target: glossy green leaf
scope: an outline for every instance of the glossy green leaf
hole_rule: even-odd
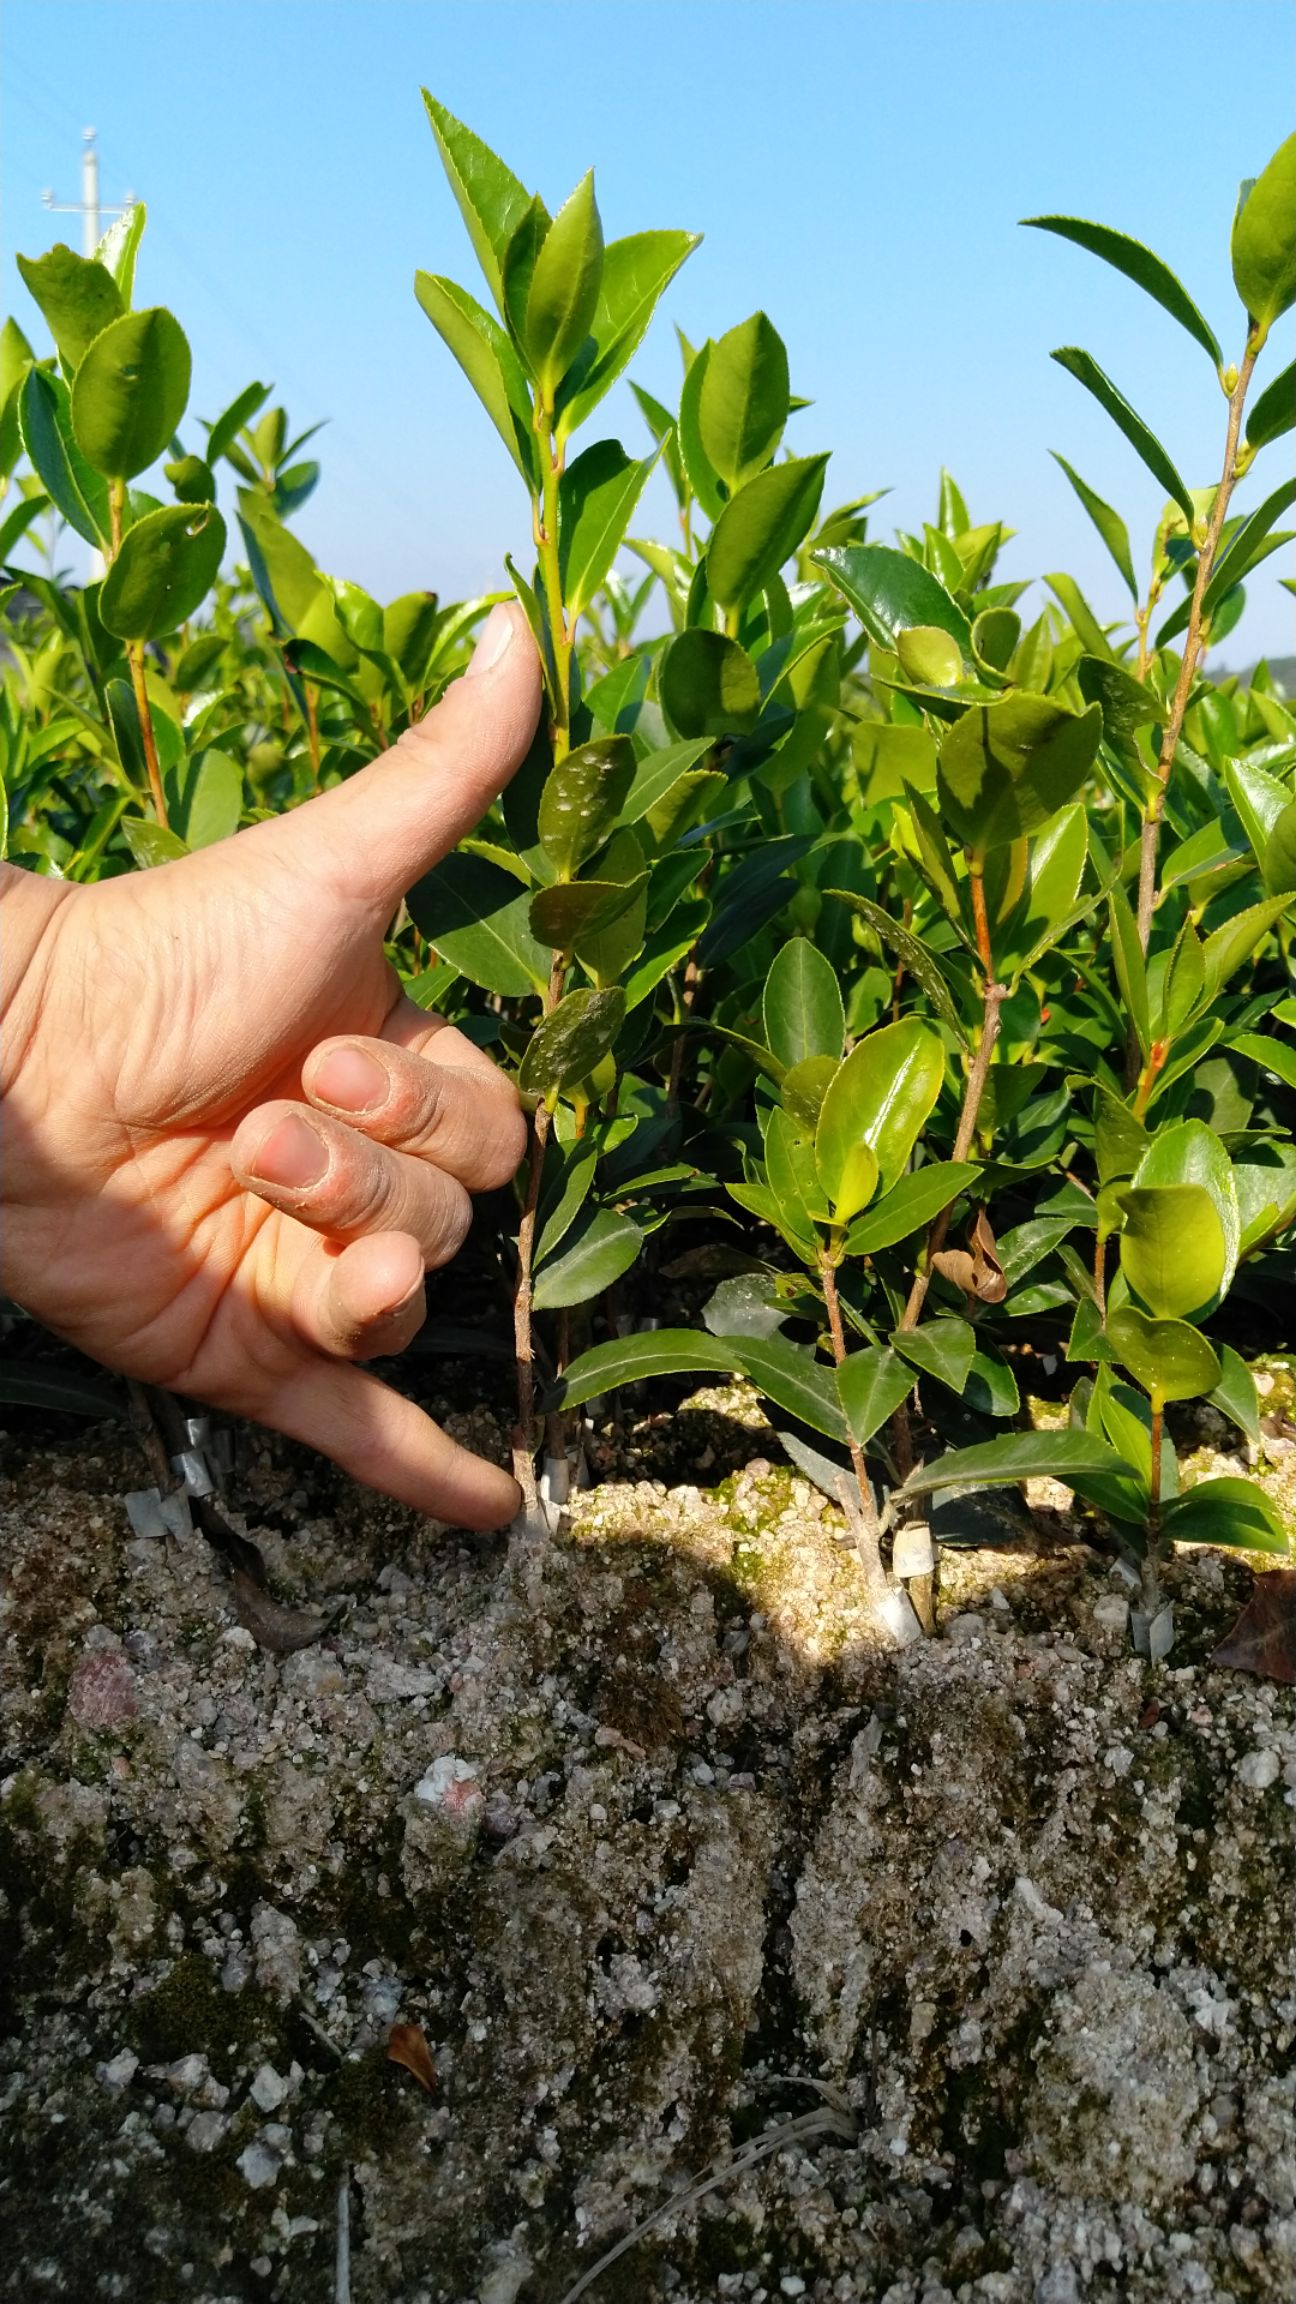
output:
[[[96,259],[112,277],[119,291],[123,309],[130,309],[133,297],[137,257],[147,219],[146,204],[135,200],[112,220],[100,237],[96,250]]]
[[[1225,1477],[1201,1482],[1166,1503],[1161,1516],[1164,1532],[1173,1542],[1204,1543],[1280,1555],[1289,1553],[1288,1534],[1276,1507],[1257,1482],[1238,1477]]]
[[[1173,1319],[1151,1319],[1130,1304],[1109,1312],[1106,1334],[1118,1360],[1155,1400],[1177,1401],[1209,1394],[1221,1378],[1221,1363],[1207,1339],[1184,1321]]]
[[[552,396],[588,336],[597,306],[603,266],[603,234],[590,170],[555,216],[534,264],[523,323],[525,343],[542,391]]]
[[[851,1353],[837,1368],[837,1389],[852,1438],[863,1449],[908,1397],[916,1381],[916,1372],[888,1346],[880,1345]]]
[[[939,628],[953,638],[966,658],[971,656],[971,623],[940,582],[920,564],[898,550],[878,545],[830,546],[810,554],[855,611],[870,641],[885,648],[895,648],[898,633],[920,625]]]
[[[1268,1034],[1242,1033],[1233,1037],[1229,1043],[1233,1050],[1256,1061],[1289,1087],[1296,1087],[1296,1048]]]
[[[659,851],[670,852],[690,831],[720,810],[727,780],[721,772],[693,771],[676,780],[666,795],[648,809],[645,822]]]
[[[1242,302],[1262,342],[1273,322],[1296,301],[1296,135],[1291,136],[1280,146],[1237,209],[1232,229],[1231,256],[1234,282]]]
[[[997,684],[1006,678],[1021,636],[1021,619],[1013,609],[1002,606],[984,610],[976,616],[972,628],[972,649],[974,661],[979,670]],[[903,664],[905,635],[900,634],[897,641]]]
[[[966,1041],[966,1031],[956,1011],[949,987],[937,961],[920,939],[871,899],[847,890],[831,888],[824,892],[846,904],[872,928],[922,990],[935,1013],[962,1040]]]
[[[621,810],[618,821],[623,827],[636,824],[646,817],[705,756],[710,748],[710,739],[703,737],[671,745],[649,753],[638,763],[632,785]]]
[[[539,476],[536,445],[531,424],[529,391],[521,365],[505,330],[455,282],[420,271],[415,274],[415,293],[421,306],[465,374],[528,485],[538,485]]]
[[[950,687],[961,678],[963,669],[962,655],[958,643],[940,627],[919,625],[896,633],[895,646],[902,668],[908,679],[921,686]]]
[[[1054,572],[1045,575],[1044,580],[1054,593],[1084,648],[1096,656],[1114,658],[1115,653],[1103,627],[1099,622],[1080,588],[1073,578],[1064,572]]]
[[[846,1034],[841,993],[835,970],[808,939],[794,936],[778,951],[767,975],[762,998],[762,1011],[766,1040],[773,1054],[790,1069],[810,1057],[831,1057],[835,1071]]]
[[[1202,605],[1207,616],[1213,614],[1226,594],[1248,574],[1273,547],[1276,524],[1296,501],[1296,477],[1284,483],[1243,519],[1220,554],[1205,589]]]
[[[1091,489],[1065,458],[1055,451],[1051,451],[1100,535],[1136,605],[1139,597],[1139,588],[1134,572],[1128,530],[1125,523],[1118,513]]]
[[[560,428],[566,435],[579,427],[624,370],[642,340],[661,295],[688,256],[699,245],[701,236],[679,231],[650,231],[607,242],[591,333],[597,350],[589,367],[571,378],[558,397]]]
[[[821,497],[828,457],[786,459],[746,481],[720,512],[708,545],[706,565],[711,594],[721,608],[731,612],[744,606],[771,581],[811,530]]]
[[[932,1376],[960,1397],[964,1392],[977,1346],[974,1331],[966,1321],[956,1317],[939,1317],[910,1330],[897,1329],[891,1336],[892,1347],[921,1373]]]
[[[602,441],[586,449],[564,472],[559,491],[559,556],[562,591],[569,621],[573,621],[599,590],[615,560],[652,465],[631,460],[616,441]]]
[[[558,951],[570,952],[609,926],[627,911],[648,884],[645,872],[629,884],[589,879],[557,883],[537,891],[532,898],[529,917],[532,934]]]
[[[901,1178],[886,1195],[853,1224],[847,1237],[847,1253],[852,1256],[872,1255],[900,1242],[927,1226],[968,1188],[982,1172],[976,1163],[932,1162]]]
[[[1118,882],[1109,892],[1108,907],[1112,956],[1124,1007],[1145,1059],[1151,1046],[1150,1006],[1146,965],[1138,935],[1137,925],[1125,891]]]
[[[1088,853],[1088,826],[1085,808],[1078,803],[1062,810],[1046,824],[1030,844],[1026,888],[1011,921],[1007,936],[997,929],[995,936],[996,966],[1002,976],[1010,960],[1014,975],[1032,967],[1073,922]]]
[[[553,1256],[586,1204],[594,1182],[601,1146],[592,1133],[569,1147],[558,1145],[551,1134],[546,1152],[541,1197],[537,1211],[536,1266]]]
[[[489,147],[424,89],[424,101],[446,175],[468,230],[475,253],[498,304],[501,300],[501,263],[507,244],[530,199],[526,189]]]
[[[109,479],[129,479],[152,464],[168,445],[183,417],[189,394],[191,359],[187,339],[173,316],[161,307],[122,316],[103,329],[87,350],[76,373],[71,400],[72,426],[80,450],[94,469]]]
[[[732,496],[752,476],[769,463],[779,443],[790,410],[787,349],[765,314],[759,311],[712,344],[702,379],[697,410],[698,435],[710,466]]]
[[[501,285],[503,310],[511,335],[526,357],[525,315],[527,302],[537,257],[552,224],[552,216],[538,195],[532,198],[513,229],[501,260]]]
[[[1202,1120],[1193,1118],[1160,1128],[1153,1136],[1134,1174],[1134,1186],[1199,1185],[1210,1194],[1222,1228],[1226,1251],[1225,1267],[1218,1287],[1225,1290],[1231,1283],[1239,1252],[1240,1234],[1239,1205],[1231,1160],[1218,1134]]]
[[[272,387],[253,381],[244,388],[209,427],[206,453],[208,462],[214,464],[225,455],[240,433],[268,398]]]
[[[74,372],[93,339],[125,310],[117,283],[99,261],[76,254],[64,244],[59,244],[37,260],[18,255],[16,262],[21,276],[41,310],[63,361]]]
[[[1057,215],[1023,218],[1023,224],[1064,237],[1096,255],[1137,284],[1174,319],[1205,350],[1218,370],[1223,364],[1223,355],[1214,333],[1176,276],[1152,250],[1123,232],[1079,218]]]
[[[1208,1396],[1209,1402],[1236,1425],[1253,1446],[1259,1446],[1261,1435],[1259,1397],[1253,1373],[1240,1355],[1228,1345],[1217,1346],[1221,1370],[1219,1379]]]
[[[820,1177],[839,1224],[847,1224],[868,1203],[876,1189],[888,1192],[904,1172],[914,1147],[939,1094],[944,1075],[944,1052],[937,1034],[914,1018],[904,1018],[866,1036],[842,1063],[824,1100],[816,1136],[816,1157]]]
[[[88,543],[98,546],[106,542],[110,532],[110,517],[106,482],[84,459],[72,433],[69,390],[62,377],[31,367],[17,394],[18,423],[22,446],[57,512]]]
[[[825,1055],[810,1055],[793,1064],[780,1083],[780,1102],[797,1131],[812,1143],[826,1092],[836,1072],[839,1057]]]
[[[644,1232],[626,1214],[613,1210],[598,1210],[584,1213],[550,1260],[536,1270],[532,1301],[535,1311],[563,1309],[584,1303],[601,1294],[625,1274],[636,1261],[643,1245]]]
[[[1161,719],[1165,711],[1153,690],[1136,679],[1119,664],[1106,657],[1084,654],[1075,668],[1076,679],[1086,703],[1099,705],[1102,715],[1103,733],[1110,744],[1126,744],[1143,728]]]
[[[943,734],[940,747],[938,784],[944,817],[969,847],[982,852],[1036,831],[1079,793],[1093,764],[1101,732],[1101,715],[1096,705],[1079,714],[1050,700],[1016,693],[987,705],[975,704]]]
[[[1279,1148],[1281,1157],[1265,1163],[1239,1160],[1234,1165],[1234,1180],[1237,1187],[1242,1228],[1240,1255],[1247,1256],[1288,1229],[1296,1213],[1296,1147],[1286,1144]],[[1290,1085],[1296,1085],[1296,1061],[1292,1062]],[[1257,1037],[1259,1047],[1279,1045],[1274,1042],[1264,1042]],[[1287,1051],[1289,1056],[1296,1060],[1296,1051]]]
[[[1289,787],[1245,756],[1225,759],[1223,771],[1226,787],[1257,860],[1262,860],[1271,834],[1293,797]]]
[[[713,347],[709,342],[689,361],[681,394],[678,422],[678,440],[683,464],[691,490],[708,519],[715,521],[727,500],[725,490],[703,446],[699,428],[699,405]]]
[[[189,853],[187,845],[176,832],[152,820],[127,816],[122,819],[121,828],[123,836],[135,862],[142,869],[149,869],[181,859]]]
[[[607,839],[627,798],[635,778],[635,753],[629,737],[613,736],[576,748],[551,770],[540,797],[537,824],[539,838],[560,879],[570,879]]]
[[[1276,924],[1290,908],[1289,896],[1296,887],[1296,803],[1280,818],[1266,846],[1261,873],[1267,884],[1275,884],[1280,892],[1235,914],[1204,940],[1205,982],[1212,997],[1260,947]]]
[[[171,824],[192,850],[208,846],[233,835],[238,830],[244,803],[244,774],[239,762],[217,747],[209,747],[186,757],[166,779]]]
[[[623,1385],[664,1375],[693,1374],[731,1374],[741,1370],[740,1346],[744,1339],[717,1337],[696,1329],[662,1329],[649,1333],[635,1334],[597,1345],[574,1360],[557,1382],[549,1398],[553,1407],[574,1407]]]
[[[1085,386],[1116,424],[1164,491],[1181,507],[1191,530],[1197,516],[1191,495],[1167,452],[1122,394],[1087,352],[1073,346],[1057,349],[1050,356]]]
[[[1154,1034],[1158,1040],[1172,1040],[1184,1029],[1199,1003],[1206,985],[1206,972],[1202,943],[1190,921],[1185,922],[1168,957],[1161,979],[1161,1003]]]
[[[625,994],[619,986],[600,990],[579,989],[567,994],[539,1023],[526,1050],[518,1076],[522,1093],[544,1097],[568,1089],[586,1080],[615,1041],[625,1017]]]
[[[751,1382],[783,1411],[828,1437],[843,1442],[850,1437],[833,1370],[812,1359],[780,1334],[759,1338],[748,1336],[741,1337],[741,1363]]]
[[[736,640],[698,627],[678,634],[663,654],[659,676],[662,705],[673,727],[684,739],[743,734],[754,726],[761,709],[760,681],[752,660]]]
[[[124,640],[147,641],[175,629],[192,615],[209,592],[219,569],[225,542],[225,523],[214,506],[181,504],[150,513],[129,528],[100,590],[99,613],[105,628]]]
[[[1008,1485],[1035,1478],[1057,1478],[1083,1494],[1092,1490],[1096,1483],[1110,1484],[1118,1494],[1136,1488],[1125,1459],[1104,1440],[1081,1429],[1013,1433],[964,1449],[950,1451],[910,1475],[899,1493],[907,1498],[950,1488]]]
[[[1125,1222],[1120,1237],[1120,1265],[1131,1288],[1157,1319],[1180,1319],[1201,1313],[1216,1300],[1227,1268],[1228,1252],[1223,1224],[1212,1194],[1200,1184],[1176,1184],[1126,1188],[1120,1193]]]
[[[216,492],[216,482],[210,467],[201,457],[190,455],[166,463],[164,473],[179,502],[195,504],[214,504]]]
[[[1010,1366],[996,1354],[988,1350],[976,1350],[973,1355],[971,1368],[963,1388],[962,1396],[970,1409],[977,1413],[1001,1419],[1018,1415],[1021,1406],[1020,1391]]]
[[[513,998],[543,990],[548,984],[553,952],[536,940],[529,927],[530,895],[511,874],[481,858],[461,852],[446,858],[411,889],[406,901],[413,922],[434,949],[473,983],[488,991]]]
[[[1254,449],[1258,449],[1296,427],[1296,361],[1293,361],[1259,394],[1250,407],[1246,424],[1246,439]]]

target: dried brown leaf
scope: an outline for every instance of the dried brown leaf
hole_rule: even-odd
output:
[[[401,2065],[410,2072],[424,2090],[431,2093],[436,2086],[436,2075],[426,2037],[421,2027],[415,2024],[401,2023],[393,2026],[390,2031],[387,2050],[388,2059]]]
[[[985,1209],[981,1206],[970,1229],[966,1248],[939,1251],[932,1259],[933,1268],[970,1296],[989,1305],[1001,1302],[1007,1293],[1007,1284],[997,1254],[997,1243]]]
[[[263,1592],[243,1569],[236,1567],[231,1580],[234,1611],[239,1621],[252,1635],[258,1646],[273,1653],[290,1654],[316,1642],[329,1630],[333,1617],[313,1611],[304,1611],[276,1602]]]
[[[1215,1649],[1211,1661],[1217,1665],[1249,1672],[1289,1685],[1296,1685],[1296,1569],[1276,1569],[1257,1575],[1250,1599],[1223,1642]]]

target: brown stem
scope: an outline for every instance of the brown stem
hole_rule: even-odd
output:
[[[1106,1305],[1106,1268],[1108,1235],[1100,1228],[1096,1234],[1093,1275],[1097,1306],[1100,1317],[1105,1323]]]
[[[1151,1398],[1151,1459],[1146,1548],[1143,1571],[1142,1602],[1144,1612],[1151,1617],[1160,1605],[1159,1565],[1162,1549],[1161,1522],[1161,1496],[1163,1417],[1163,1400],[1154,1393]]]
[[[1146,1112],[1156,1081],[1168,1058],[1171,1044],[1168,1039],[1160,1039],[1152,1042],[1146,1061],[1138,1076],[1137,1091],[1133,1108],[1133,1117],[1141,1123]]]
[[[952,1155],[954,1162],[965,1162],[974,1139],[979,1109],[999,1032],[1001,1008],[1009,987],[988,978],[983,989],[983,1014],[980,1040],[967,1078],[962,1109]],[[953,1199],[933,1220],[920,1268],[916,1275],[898,1327],[907,1332],[918,1324],[930,1283],[933,1259],[943,1247],[954,1203]]]
[[[1204,601],[1233,488],[1237,479],[1237,449],[1244,402],[1260,345],[1250,339],[1228,403],[1229,412],[1222,475],[1214,500],[1205,540],[1200,548],[1182,660],[1164,730],[1156,772],[1156,787],[1148,804],[1142,827],[1137,922],[1142,949],[1147,952],[1154,906],[1158,841],[1170,778],[1200,652]]]
[[[318,694],[313,685],[306,681],[303,685],[306,713],[306,722],[309,753],[314,780],[318,787],[321,763],[321,749],[318,719]]]
[[[849,1445],[860,1498],[860,1510],[854,1529],[857,1549],[868,1588],[877,1597],[883,1596],[888,1587],[881,1559],[878,1517],[863,1451],[852,1435]],[[847,1348],[834,1266],[827,1250],[820,1250],[820,1272],[835,1362],[839,1368],[847,1359]]]
[[[688,1038],[687,1031],[681,1028],[676,1034],[673,1044],[668,1082],[666,1109],[672,1113],[677,1111]],[[688,956],[685,967],[681,1003],[681,1026],[687,1023],[695,1003],[701,978],[701,971],[698,965],[695,946]]]
[[[164,829],[169,825],[145,676],[145,643],[136,639],[127,643],[127,653],[151,793],[157,821]]]
[[[969,874],[977,947],[984,977],[988,981],[993,975],[992,949],[984,889],[982,860],[969,856]]]
[[[524,1513],[529,1516],[537,1506],[534,1454],[534,1345],[532,1327],[533,1262],[537,1212],[545,1152],[552,1116],[547,1106],[541,1105],[534,1115],[527,1180],[517,1244],[518,1269],[514,1295],[514,1328],[517,1381],[518,1419],[513,1438],[513,1470],[523,1494]]]

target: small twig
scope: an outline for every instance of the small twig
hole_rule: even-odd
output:
[[[868,1589],[879,1599],[887,1593],[888,1585],[881,1559],[879,1526],[875,1501],[863,1451],[852,1434],[849,1443],[859,1497],[858,1513],[850,1513],[857,1549]],[[835,1361],[839,1369],[848,1357],[835,1270],[828,1250],[820,1250],[820,1273]]]
[[[987,979],[984,987],[982,1031],[975,1056],[968,1075],[952,1157],[955,1163],[965,1162],[975,1137],[978,1115],[999,1032],[1001,1007],[1009,989],[1006,985]],[[954,1204],[953,1199],[933,1221],[920,1268],[915,1278],[898,1327],[907,1332],[917,1326],[929,1288],[934,1258],[944,1245]],[[974,889],[981,883],[974,880]]]

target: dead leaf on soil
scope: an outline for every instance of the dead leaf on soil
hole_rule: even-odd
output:
[[[1296,1685],[1296,1569],[1277,1569],[1257,1575],[1251,1597],[1223,1642],[1214,1651],[1211,1663],[1248,1672],[1289,1685]]]
[[[243,1569],[236,1567],[231,1580],[234,1611],[239,1621],[252,1635],[258,1646],[273,1653],[290,1654],[319,1640],[331,1628],[333,1616],[293,1608],[276,1602],[263,1592]]]
[[[989,1304],[1001,1303],[1007,1292],[1007,1285],[997,1253],[997,1243],[985,1209],[980,1207],[969,1232],[967,1248],[939,1251],[932,1259],[933,1268],[970,1296]]]
[[[387,2050],[388,2059],[401,2065],[410,2072],[424,2090],[431,2093],[436,2086],[436,2075],[426,2037],[421,2027],[413,2024],[395,2024],[390,2031]]]

